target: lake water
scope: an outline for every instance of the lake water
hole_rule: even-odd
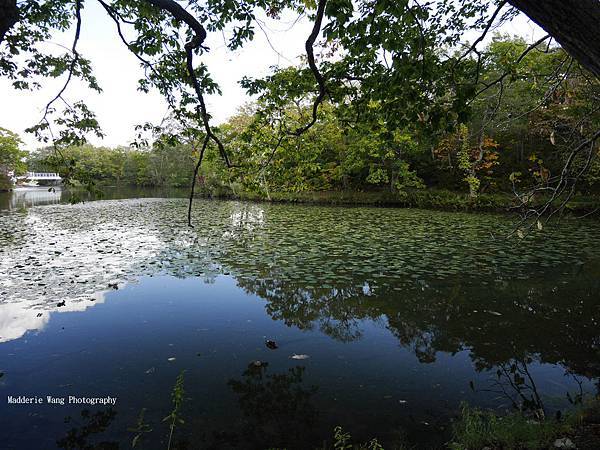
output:
[[[178,375],[184,374],[184,399],[179,412],[184,421],[174,429],[172,448],[313,448],[331,440],[334,426],[341,425],[359,442],[376,437],[390,449],[408,443],[425,448],[441,445],[451,437],[450,428],[463,403],[505,411],[519,405],[551,414],[571,408],[578,395],[597,393],[600,370],[600,225],[587,221],[566,220],[532,232],[523,239],[507,236],[515,225],[510,217],[403,209],[326,207],[199,200],[194,203],[193,229],[186,226],[187,202],[182,198],[145,198],[93,201],[69,205],[65,193],[40,189],[0,195],[0,449],[74,448],[72,443],[111,443],[99,448],[130,448],[136,433],[141,435],[135,448],[166,449],[170,430],[164,419],[173,409],[171,395]],[[117,397],[115,406],[68,404],[68,397]],[[8,396],[42,397],[42,404],[8,404]],[[46,404],[47,396],[66,398],[66,405]],[[276,341],[278,349],[267,348],[265,339]],[[143,409],[145,427],[136,425]],[[117,192],[113,197],[143,194]]]

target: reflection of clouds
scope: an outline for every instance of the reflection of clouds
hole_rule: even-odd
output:
[[[233,236],[240,231],[252,231],[264,225],[265,221],[265,210],[255,205],[243,205],[242,207],[233,211],[230,216],[231,226],[231,231],[225,235]]]
[[[41,329],[48,320],[50,311],[81,311],[92,305],[91,298],[103,301],[103,296],[96,293],[107,289],[110,282],[122,285],[131,278],[151,271],[142,264],[162,252],[167,245],[159,234],[158,230],[147,224],[140,203],[130,202],[95,202],[82,205],[61,205],[30,209],[26,212],[0,216],[0,228],[15,230],[19,239],[0,243],[2,250],[0,267],[0,342],[18,338],[30,329]],[[125,217],[119,217],[119,206],[125,211]],[[66,305],[57,309],[57,304],[63,300]]]
[[[233,210],[216,210],[218,220],[213,223],[212,206],[196,212],[204,226],[192,231],[184,224],[186,202],[179,200],[151,199],[132,200],[97,201],[72,205],[51,205],[0,215],[0,230],[10,231],[0,235],[0,270],[1,342],[22,336],[28,329],[41,329],[49,318],[49,311],[83,310],[92,305],[90,299],[114,283],[121,285],[144,275],[163,273],[182,277],[201,274],[207,275],[221,268],[214,263],[218,258],[224,228],[232,230],[232,237],[241,229],[261,225],[265,219],[262,208],[235,204]],[[64,301],[66,306],[57,308],[57,304]]]
[[[18,303],[8,303],[0,304],[0,343],[20,338],[28,331],[33,330],[42,331],[48,322],[52,312],[66,312],[83,311],[97,303],[104,303],[104,292],[99,292],[92,295],[94,302],[85,302],[67,303],[62,307],[57,307],[56,304],[50,305],[45,303],[26,301]]]

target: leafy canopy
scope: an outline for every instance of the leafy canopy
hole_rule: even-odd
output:
[[[442,0],[423,4],[407,0],[332,0],[316,2],[312,0],[211,0],[204,2],[193,0],[186,3],[186,9],[206,33],[223,33],[228,47],[233,50],[240,49],[254,38],[259,18],[266,16],[277,19],[289,13],[314,19],[319,5],[323,5],[323,25],[318,31],[319,54],[316,67],[327,83],[327,96],[332,102],[343,105],[348,120],[362,110],[375,121],[383,118],[390,133],[418,120],[429,129],[446,128],[467,116],[466,101],[474,91],[473,83],[465,81],[472,76],[473,63],[467,58],[461,60],[456,52],[466,31],[484,29],[493,1]],[[82,79],[90,88],[100,92],[101,88],[94,76],[90,62],[76,48],[81,28],[88,26],[82,19],[81,12],[88,2],[84,0],[63,0],[41,1],[25,0],[19,4],[20,19],[7,33],[0,47],[0,76],[9,77],[16,89],[36,89],[45,78],[65,78],[65,85],[49,103],[42,119],[29,130],[45,141],[61,146],[84,143],[90,133],[103,136],[99,123],[84,101],[67,100],[68,84],[72,78]],[[143,93],[156,88],[167,100],[174,116],[190,134],[199,128],[197,110],[199,101],[190,72],[186,69],[186,46],[199,31],[169,9],[173,1],[116,0],[108,1],[98,0],[115,23],[115,39],[121,39],[139,60],[145,75],[139,82],[139,88]],[[317,93],[316,72],[311,67],[275,68],[273,74],[263,80],[249,80],[241,72],[242,84],[249,93],[259,95],[265,116],[272,114],[290,101],[312,101]],[[43,51],[39,44],[50,39],[55,32],[74,31],[72,47],[58,55]],[[202,94],[219,93],[219,87],[202,61],[193,68]],[[377,112],[363,107],[373,101],[379,105]],[[163,128],[148,126],[140,129],[161,133]],[[196,54],[211,50],[201,45],[195,48]],[[515,12],[507,8],[506,18]]]

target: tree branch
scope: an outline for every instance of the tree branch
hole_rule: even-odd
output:
[[[190,42],[186,43],[186,49],[188,46],[194,49],[200,48],[207,36],[206,31],[200,22],[179,4],[173,0],[145,0],[149,3],[160,9],[168,12],[175,18],[187,24],[192,29],[195,35]]]
[[[149,3],[160,9],[168,11],[173,17],[186,23],[192,30],[195,33],[191,40],[185,44],[186,58],[186,68],[199,103],[198,112],[206,134],[206,138],[203,144],[200,157],[197,164],[194,172],[194,176],[189,203],[188,220],[188,225],[192,227],[191,220],[191,210],[196,177],[202,162],[204,151],[208,145],[208,141],[211,140],[217,145],[218,149],[228,168],[234,167],[231,163],[223,144],[220,140],[214,133],[209,122],[209,118],[202,90],[194,69],[193,60],[194,52],[198,50],[206,50],[203,44],[207,34],[203,26],[193,16],[177,3],[173,0],[145,0]]]
[[[191,186],[190,193],[188,208],[188,226],[193,228],[191,217],[193,201],[194,196],[195,192],[195,186],[197,181],[198,173],[202,163],[205,151],[209,142],[209,137],[210,136],[206,135],[203,141],[200,152],[198,160],[194,170],[193,175]]]
[[[491,17],[482,33],[464,53],[456,60],[455,65],[457,64],[470,53],[476,50],[477,45],[483,40],[491,28],[501,10],[506,4],[508,0],[501,1]]]
[[[312,111],[312,118],[309,123],[296,129],[293,133],[294,135],[298,136],[310,129],[317,122],[317,116],[318,108],[324,99],[327,93],[327,91],[324,77],[320,72],[315,62],[314,51],[314,44],[320,31],[327,1],[328,0],[319,0],[317,8],[316,16],[312,31],[307,40],[305,46],[309,66],[318,84],[319,90],[318,95],[313,104]]]
[[[73,57],[69,69],[68,77],[63,86],[53,99],[47,103],[42,120],[40,122],[44,121],[49,113],[50,109],[54,102],[60,98],[62,99],[62,95],[66,90],[72,78],[75,67],[77,65],[80,56],[77,50],[77,46],[80,36],[82,19],[81,18],[81,0],[76,0],[75,4],[76,26],[75,34],[71,50]]]
[[[550,35],[546,35],[526,48],[523,52],[517,59],[514,63],[516,65],[520,63],[524,59],[526,55],[538,46],[543,42],[550,38]],[[476,98],[478,96],[489,89],[495,85],[502,82],[510,73],[509,71],[503,73],[500,77],[489,83],[483,83],[485,87],[479,90],[475,95]]]

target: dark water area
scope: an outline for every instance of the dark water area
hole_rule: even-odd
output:
[[[179,413],[183,421],[173,433],[174,448],[315,448],[331,441],[336,424],[362,442],[377,437],[387,449],[409,444],[424,448],[440,447],[451,438],[450,428],[463,402],[500,411],[511,411],[515,405],[545,411],[547,415],[571,409],[573,398],[597,393],[600,370],[600,226],[592,221],[565,221],[532,232],[523,239],[508,235],[515,225],[509,217],[401,209],[354,208],[259,204],[200,200],[194,204],[194,229],[186,227],[187,202],[181,198],[145,198],[93,201],[71,205],[63,197],[0,201],[0,316],[0,449],[67,449],[70,442],[113,442],[112,448],[130,448],[136,435],[141,435],[135,448],[166,449],[170,431],[164,419],[172,410],[172,390],[178,376],[183,373],[184,398]],[[69,398],[116,397],[116,405],[68,404]],[[42,397],[41,404],[9,404],[8,396]],[[47,404],[47,396],[65,399],[65,405]],[[277,349],[268,348],[265,339],[277,342]],[[145,427],[136,424],[143,409]],[[124,198],[143,194],[120,192]]]

